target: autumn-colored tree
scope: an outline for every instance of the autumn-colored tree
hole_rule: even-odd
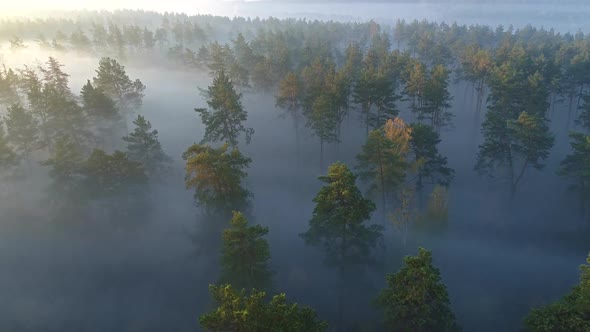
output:
[[[409,151],[409,142],[411,135],[411,129],[399,118],[387,122],[383,129],[375,130],[371,131],[366,143],[363,146],[361,152],[357,157],[360,178],[370,184],[369,188],[371,192],[377,190],[381,192],[382,202],[382,208],[386,210],[386,203],[405,181],[407,171],[410,166],[407,159],[407,155]]]
[[[247,207],[249,198],[252,194],[243,187],[243,181],[247,175],[243,169],[247,168],[252,160],[243,156],[236,147],[229,151],[229,145],[225,144],[219,148],[215,149],[207,145],[203,145],[193,144],[183,155],[183,159],[186,160],[186,188],[195,190],[195,199],[197,204],[212,212],[228,212],[234,210],[244,211]]]

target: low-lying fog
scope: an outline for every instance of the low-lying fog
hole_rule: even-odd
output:
[[[204,222],[193,202],[192,192],[185,189],[182,153],[190,144],[201,141],[204,129],[194,108],[207,106],[197,87],[205,88],[212,81],[207,74],[162,66],[140,65],[125,61],[128,76],[140,78],[147,87],[144,104],[140,111],[158,131],[165,152],[174,158],[174,166],[167,178],[150,186],[152,204],[145,227],[133,233],[109,233],[48,222],[43,201],[49,194],[46,168],[33,165],[33,175],[24,181],[2,183],[0,207],[0,331],[198,331],[198,317],[210,304],[207,285],[216,281],[218,253],[199,243]],[[376,313],[368,305],[356,303],[372,298],[383,285],[384,273],[396,271],[404,254],[415,254],[418,244],[433,250],[434,259],[448,288],[454,310],[465,331],[516,331],[531,307],[559,298],[578,280],[578,264],[584,261],[588,242],[578,230],[581,221],[574,196],[567,193],[567,182],[555,175],[558,164],[569,151],[566,124],[560,119],[551,123],[557,141],[544,170],[528,172],[515,198],[510,202],[504,185],[477,174],[473,169],[478,145],[481,141],[480,120],[474,118],[475,96],[464,84],[452,86],[454,127],[442,131],[440,150],[457,174],[451,188],[450,226],[446,235],[432,239],[424,237],[412,238],[404,250],[398,235],[389,225],[385,244],[390,255],[385,270],[359,277],[359,295],[347,300],[349,308],[348,319],[362,321]],[[320,170],[318,140],[308,131],[302,137],[301,160],[297,158],[293,123],[277,109],[273,95],[244,91],[243,106],[249,112],[248,125],[256,130],[251,143],[240,148],[253,161],[248,171],[247,187],[254,193],[252,221],[270,227],[269,240],[276,285],[292,299],[317,309],[320,316],[329,320],[336,316],[335,271],[322,266],[322,253],[306,246],[298,234],[306,230],[314,205],[312,200],[321,184],[316,177],[326,172],[326,167]],[[335,16],[445,18],[451,13],[462,23],[506,24],[519,15],[520,6],[501,5],[490,17],[476,16],[472,13],[491,14],[474,5],[446,7],[402,4],[373,5],[358,13],[361,4],[339,5],[292,4],[285,8],[280,5],[248,4],[233,14],[254,15],[262,5],[274,15],[329,13]],[[341,148],[328,146],[325,165],[338,160],[354,165],[355,157],[364,141],[364,129],[355,114],[344,122]],[[528,19],[537,26],[588,29],[588,21],[581,25],[572,7],[557,10],[558,5],[551,5]],[[94,75],[98,58],[55,54],[70,75],[72,91],[78,93],[85,82]],[[17,55],[6,52],[3,57],[7,66],[17,67],[34,64],[34,58],[45,61],[50,54],[31,48]],[[402,118],[411,119],[406,105],[402,107]],[[553,14],[575,19],[551,21]],[[513,17],[502,15],[511,8]]]

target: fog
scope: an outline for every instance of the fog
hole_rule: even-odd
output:
[[[158,132],[163,149],[174,161],[167,175],[150,183],[149,198],[141,227],[131,232],[109,230],[109,225],[83,221],[74,225],[48,219],[46,199],[52,195],[46,167],[37,164],[48,156],[35,155],[31,174],[21,179],[4,179],[0,184],[0,331],[199,331],[198,316],[212,307],[207,286],[218,281],[220,232],[193,202],[193,191],[185,189],[183,151],[202,138],[205,130],[194,108],[207,106],[198,88],[205,89],[212,81],[206,70],[187,70],[161,62],[121,60],[131,78],[140,78],[147,88],[140,111]],[[436,237],[413,232],[404,248],[400,234],[390,225],[386,226],[384,240],[386,263],[357,277],[358,289],[353,289],[345,305],[348,326],[360,326],[381,316],[369,303],[384,285],[384,274],[394,272],[401,266],[401,258],[422,246],[432,250],[435,262],[449,291],[452,307],[464,331],[517,331],[531,307],[546,304],[563,296],[578,281],[578,267],[587,257],[589,233],[579,212],[576,196],[568,191],[569,183],[555,173],[569,150],[568,129],[576,129],[559,115],[568,112],[566,103],[555,104],[550,128],[557,139],[543,170],[528,170],[513,200],[503,182],[480,175],[473,170],[479,145],[483,142],[480,127],[484,116],[475,117],[476,99],[471,87],[462,82],[451,84],[453,127],[442,129],[439,149],[457,174],[450,188],[449,229]],[[240,144],[240,150],[252,160],[245,186],[253,193],[251,222],[268,226],[274,287],[292,300],[316,308],[318,315],[332,323],[336,318],[337,272],[322,265],[322,251],[306,246],[299,234],[306,230],[315,204],[311,201],[322,184],[318,179],[332,162],[342,161],[354,167],[356,157],[365,141],[365,130],[355,111],[344,121],[342,143],[326,145],[324,161],[321,166],[318,140],[308,128],[303,129],[299,158],[292,120],[276,107],[274,93],[243,89],[242,103],[248,114],[247,126],[255,129],[251,144]],[[271,3],[234,3],[214,14],[237,16],[266,16],[363,21],[370,19],[393,25],[398,18],[519,27],[529,24],[565,32],[590,31],[589,6],[563,6],[554,2],[535,9],[527,4],[456,4],[385,4]],[[70,76],[70,89],[77,95],[86,80],[93,77],[100,57],[47,51],[31,46],[26,50],[13,53],[4,46],[2,59],[7,67],[20,68],[55,56]],[[413,120],[408,103],[400,103],[401,119]],[[373,222],[381,223],[381,211],[373,214]]]

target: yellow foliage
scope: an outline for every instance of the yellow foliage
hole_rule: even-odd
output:
[[[409,151],[412,131],[411,127],[406,124],[401,118],[397,117],[387,121],[384,127],[385,137],[393,142],[395,147],[395,152],[402,156],[406,156]]]

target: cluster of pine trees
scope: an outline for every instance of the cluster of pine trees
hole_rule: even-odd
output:
[[[140,213],[147,202],[144,193],[149,178],[156,179],[162,175],[171,159],[163,151],[158,138],[158,131],[152,129],[150,122],[140,115],[133,121],[134,127],[131,133],[127,126],[127,118],[141,106],[145,87],[139,79],[131,80],[122,65],[112,58],[101,58],[96,75],[83,86],[79,95],[74,94],[69,88],[69,75],[62,70],[63,65],[50,56],[48,61],[37,68],[27,67],[15,70],[4,67],[0,74],[1,102],[5,110],[0,127],[0,172],[5,176],[20,178],[31,175],[36,163],[46,167],[51,178],[49,212],[57,218],[66,218],[73,222],[91,218],[97,218],[114,221],[131,220],[130,213]],[[126,145],[125,151],[117,150],[122,144]],[[113,221],[114,226],[127,224]],[[96,213],[89,213],[94,208]]]
[[[476,97],[475,118],[483,113],[482,142],[474,169],[482,173],[502,176],[513,196],[529,168],[542,169],[555,141],[549,125],[552,118],[563,117],[578,130],[571,133],[571,152],[563,161],[558,173],[573,180],[587,218],[590,189],[590,38],[581,33],[573,35],[527,27],[520,30],[401,21],[390,31],[373,22],[362,24],[289,20],[254,20],[156,14],[161,25],[140,25],[142,13],[126,12],[112,15],[107,27],[94,16],[83,18],[80,25],[68,20],[2,21],[12,50],[18,52],[32,35],[43,29],[56,33],[51,42],[37,35],[39,45],[60,50],[73,49],[124,56],[130,52],[157,49],[187,66],[209,71],[214,81],[203,93],[209,107],[195,109],[206,128],[202,141],[187,148],[184,154],[187,189],[194,190],[195,201],[209,217],[232,221],[222,235],[221,275],[217,286],[211,286],[211,296],[220,305],[199,320],[205,329],[250,331],[271,330],[318,331],[328,328],[312,309],[288,302],[282,293],[267,300],[265,292],[274,292],[266,227],[248,224],[252,194],[244,185],[251,159],[239,150],[240,143],[249,144],[255,130],[244,125],[248,115],[241,102],[241,91],[261,90],[276,95],[276,105],[293,119],[297,140],[304,125],[319,138],[320,165],[323,169],[324,145],[341,142],[343,121],[356,115],[367,136],[353,169],[342,163],[334,163],[320,179],[324,184],[314,199],[316,206],[301,240],[324,251],[326,264],[338,270],[341,295],[350,287],[348,277],[375,262],[375,253],[384,231],[384,224],[368,224],[377,207],[371,199],[378,198],[382,212],[404,236],[415,227],[443,229],[448,219],[449,189],[455,173],[438,149],[441,130],[452,128],[450,85],[455,81],[469,83]],[[142,105],[145,87],[141,81],[129,79],[124,67],[111,57],[102,57],[95,76],[84,85],[78,96],[69,89],[69,76],[54,57],[38,68],[4,69],[0,70],[0,104],[6,108],[0,126],[0,170],[5,174],[30,174],[35,160],[48,169],[54,193],[51,209],[74,220],[100,215],[89,211],[107,211],[106,220],[136,220],[129,215],[147,211],[135,206],[147,206],[144,187],[165,172],[170,158],[165,154],[149,121],[139,114],[130,133],[126,121]],[[449,296],[428,250],[420,249],[417,256],[407,257],[398,273],[387,275],[387,285],[374,302],[384,311],[384,325],[391,331],[455,331],[460,329],[451,310]],[[532,311],[525,321],[526,331],[589,331],[589,267],[584,265],[580,284],[560,302]],[[338,329],[343,330],[345,309],[340,298]],[[370,197],[365,197],[357,186],[357,177],[367,185]],[[557,104],[566,103],[566,114],[555,114]],[[404,122],[399,114],[408,109],[412,118]],[[136,22],[126,24],[119,15],[130,15]],[[122,137],[126,151],[116,150],[121,142],[113,137]],[[429,195],[427,204],[421,204],[423,195]]]

